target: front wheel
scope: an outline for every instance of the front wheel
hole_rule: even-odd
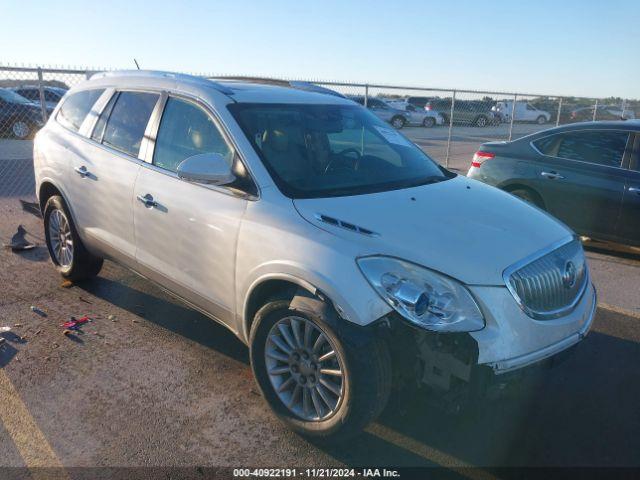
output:
[[[391,380],[389,352],[385,343],[373,337],[367,339],[368,332],[360,332],[357,343],[338,336],[328,320],[310,312],[292,309],[288,300],[276,300],[259,309],[252,327],[250,338],[252,368],[260,389],[273,411],[288,427],[301,434],[312,437],[348,437],[359,432],[383,410],[388,398]]]
[[[484,127],[488,124],[488,120],[486,116],[482,115],[479,115],[475,120],[474,124],[478,127]]]
[[[397,116],[392,118],[391,123],[392,126],[397,129],[402,129],[405,125],[406,122],[404,118],[400,116]]]
[[[62,197],[55,195],[48,199],[44,211],[44,225],[46,242],[52,261],[61,275],[65,278],[73,281],[77,281],[97,276],[104,261],[88,252],[79,237],[77,231],[67,207]]]
[[[536,124],[542,125],[546,123],[547,121],[546,117],[541,115],[541,116],[538,117],[536,121],[538,123]]]
[[[431,128],[435,126],[436,122],[435,118],[431,117],[425,117],[423,121],[423,126],[427,128]]]

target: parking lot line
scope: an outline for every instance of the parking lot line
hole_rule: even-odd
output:
[[[0,419],[20,454],[26,467],[30,470],[31,477],[35,480],[43,479],[69,480],[62,464],[28,410],[27,406],[23,402],[13,384],[4,370],[0,369]]]
[[[640,312],[636,312],[626,309],[612,305],[606,303],[598,302],[598,308],[606,310],[623,315],[638,319],[640,319]]]
[[[472,480],[498,480],[495,476],[489,472],[427,445],[396,431],[378,423],[369,426],[366,430],[367,432],[423,458],[434,464],[435,467],[444,467]]]

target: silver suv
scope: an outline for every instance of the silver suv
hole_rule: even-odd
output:
[[[229,328],[250,348],[251,366],[264,397],[279,418],[296,431],[311,436],[349,435],[359,431],[383,409],[393,383],[410,379],[450,399],[470,398],[479,383],[503,382],[503,373],[543,362],[581,341],[591,324],[597,303],[581,244],[563,224],[509,194],[445,170],[393,128],[357,104],[334,95],[289,87],[240,82],[219,82],[168,73],[134,71],[99,74],[67,93],[35,140],[34,164],[47,244],[54,265],[65,278],[78,281],[97,275],[105,258],[119,262],[169,290],[206,315]]]

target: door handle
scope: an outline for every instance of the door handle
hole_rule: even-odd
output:
[[[552,180],[564,179],[565,177],[555,172],[546,172],[544,171],[540,173],[541,176]]]
[[[157,206],[157,202],[153,200],[153,195],[147,194],[143,196],[141,195],[137,195],[137,200],[144,204],[145,207],[149,208],[153,208]]]
[[[628,191],[632,193],[637,193],[635,194],[640,195],[640,188],[638,187],[628,187]]]
[[[77,173],[83,178],[89,175],[89,172],[85,166],[84,165],[82,166],[73,168],[75,169],[73,170]]]

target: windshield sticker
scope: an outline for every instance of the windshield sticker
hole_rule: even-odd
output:
[[[390,143],[391,143],[403,146],[411,146],[412,144],[400,134],[394,130],[390,128],[375,126],[376,130]]]

